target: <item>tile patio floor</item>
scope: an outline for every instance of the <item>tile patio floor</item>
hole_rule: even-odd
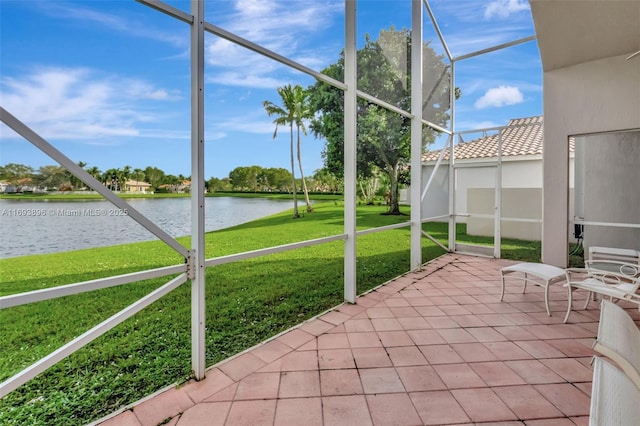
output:
[[[590,364],[599,311],[596,303],[591,303],[588,310],[572,312],[569,324],[562,324],[567,301],[566,289],[560,285],[551,286],[550,294],[551,318],[546,315],[542,289],[531,285],[523,295],[519,283],[508,284],[504,302],[499,302],[501,268],[514,262],[453,254],[449,254],[425,265],[423,270],[405,275],[357,299],[356,305],[344,304],[277,337],[209,369],[205,381],[193,381],[160,393],[105,421],[101,425],[179,425],[404,425],[483,424],[555,426],[588,424],[592,370]],[[639,321],[638,309],[630,308],[627,312]],[[577,292],[582,298],[575,301],[575,307],[582,307],[584,296]]]

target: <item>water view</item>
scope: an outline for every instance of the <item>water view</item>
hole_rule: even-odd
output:
[[[36,254],[60,252],[86,248],[152,240],[157,239],[152,234],[109,202],[100,200],[69,201],[17,200],[0,200],[0,258],[4,258]],[[205,231],[211,231],[236,225],[280,212],[291,208],[291,202],[286,200],[257,199],[222,197],[205,199]],[[127,199],[128,203],[143,214],[173,237],[189,235],[191,231],[190,198],[167,198],[165,199]]]

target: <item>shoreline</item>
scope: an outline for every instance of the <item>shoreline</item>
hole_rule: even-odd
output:
[[[0,200],[54,200],[59,201],[94,200],[106,200],[103,196],[96,192],[90,191],[80,193],[44,193],[0,194]],[[230,191],[228,192],[220,192],[206,193],[204,197],[228,197],[251,198],[293,199],[292,193],[258,192],[250,192]],[[141,198],[145,199],[180,198],[191,198],[191,193],[158,193],[150,194],[121,192],[123,193],[114,193],[124,199],[130,199]],[[343,199],[343,194],[339,193],[308,193],[313,200],[324,201],[335,201]],[[303,194],[298,193],[299,201]]]

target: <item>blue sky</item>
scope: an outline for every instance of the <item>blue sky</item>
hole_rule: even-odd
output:
[[[101,169],[156,166],[171,174],[190,175],[189,26],[133,0],[83,1],[0,0],[0,104],[72,159]],[[288,129],[281,128],[273,140],[274,123],[264,112],[263,100],[279,103],[276,87],[286,84],[311,85],[311,78],[209,34],[206,38],[205,137],[205,177],[226,177],[236,166],[289,167]],[[205,9],[208,21],[318,71],[338,60],[344,38],[344,2],[340,0],[208,0]],[[536,42],[529,43],[456,63],[456,84],[463,92],[457,104],[457,131],[505,124],[509,119],[542,114],[542,73]],[[430,4],[447,43],[454,57],[535,34],[527,0],[431,0]],[[361,0],[358,4],[357,38],[361,44],[367,32],[375,40],[380,29],[410,27],[410,0]],[[0,165],[17,162],[37,167],[56,163],[4,126],[0,124]],[[322,167],[321,150],[325,142],[310,135],[303,139],[303,165],[307,175]],[[442,52],[425,10],[425,40],[434,39],[432,46]],[[189,12],[188,1],[168,1],[173,6]]]

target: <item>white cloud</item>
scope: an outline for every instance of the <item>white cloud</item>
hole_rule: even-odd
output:
[[[270,89],[287,84],[283,81],[275,78],[260,74],[249,74],[238,71],[224,71],[226,72],[216,73],[207,79],[207,82],[211,83],[215,83],[228,86],[243,87],[248,87],[260,89]]]
[[[495,0],[490,3],[485,7],[484,16],[485,19],[490,19],[495,16],[503,19],[508,17],[512,14],[521,11],[525,10],[529,10],[529,6],[527,0]]]
[[[329,46],[311,51],[303,45],[315,34],[327,28],[336,14],[342,11],[343,5],[340,1],[308,2],[296,3],[294,8],[287,2],[271,0],[236,0],[232,13],[224,17],[221,27],[257,44],[281,55],[294,59],[307,66],[319,69],[329,62],[330,55],[325,53],[331,51]],[[208,81],[226,85],[262,88],[273,88],[284,83],[274,76],[274,72],[285,69],[281,64],[249,50],[222,39],[207,37],[206,55],[207,63],[217,68]],[[331,55],[336,55],[336,49]]]
[[[86,68],[43,68],[20,77],[3,77],[0,81],[0,98],[3,106],[10,112],[45,138],[81,139],[87,143],[96,143],[101,139],[120,136],[144,136],[144,132],[140,128],[142,123],[161,121],[161,117],[148,111],[141,103],[173,100],[181,98],[177,92],[155,87],[141,80],[125,79],[115,76],[98,76],[96,72]]]
[[[126,16],[113,13],[108,13],[76,4],[69,4],[62,2],[48,2],[38,2],[35,6],[37,11],[58,19],[62,19],[73,20],[84,25],[89,24],[91,25],[96,24],[101,27],[108,28],[137,37],[156,40],[172,44],[173,46],[183,47],[188,44],[189,40],[187,30],[182,34],[178,34],[174,31],[161,30],[156,28],[150,27],[147,22],[141,22],[130,16]]]
[[[524,98],[522,93],[518,87],[510,86],[501,86],[489,89],[486,93],[475,102],[474,106],[479,109],[483,109],[489,107],[501,107],[507,105],[514,105],[523,102]]]
[[[227,118],[224,120],[213,123],[213,128],[217,129],[219,132],[228,133],[240,132],[254,134],[263,134],[272,135],[275,129],[275,125],[272,118],[267,117],[263,109],[257,109],[252,111],[248,111],[241,117],[236,116]],[[278,134],[282,131],[288,132],[288,129],[279,129]]]

